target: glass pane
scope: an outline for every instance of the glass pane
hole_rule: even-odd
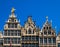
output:
[[[44,38],[44,43],[47,44],[47,38]]]
[[[40,43],[43,43],[43,38],[40,38]]]
[[[48,38],[48,42],[51,43],[51,38]]]

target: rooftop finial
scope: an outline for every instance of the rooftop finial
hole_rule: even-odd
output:
[[[48,21],[48,16],[46,16],[46,20]]]
[[[17,9],[12,8],[11,13],[15,13],[13,12]]]

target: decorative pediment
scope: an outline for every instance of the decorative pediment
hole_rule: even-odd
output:
[[[51,22],[48,21],[48,15],[46,18],[46,22],[44,24],[42,28],[42,30],[47,29],[47,30],[52,28],[51,25],[52,25]]]
[[[48,17],[46,17],[46,21],[43,26],[41,30],[42,33],[46,35],[48,34],[49,35],[55,35],[55,31],[52,27],[52,23],[48,21]]]
[[[32,35],[35,30],[36,32],[36,27],[34,22],[33,21],[31,17],[28,17],[28,19],[25,24],[24,28],[26,29],[27,33],[32,33]]]
[[[20,26],[19,22],[16,17],[14,12],[15,12],[14,8],[12,8],[11,12],[11,16],[10,14],[8,21],[7,19],[5,26],[3,27],[8,28],[21,28],[21,24]]]
[[[29,27],[33,29],[36,28],[35,24],[30,16],[29,18],[28,16],[28,20],[26,22],[24,28],[25,26],[25,29],[29,28]]]

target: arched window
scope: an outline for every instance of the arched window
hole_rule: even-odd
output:
[[[31,29],[29,27],[28,34],[31,34]]]
[[[46,27],[47,29],[49,28],[47,27]]]
[[[45,27],[44,28],[45,30]]]

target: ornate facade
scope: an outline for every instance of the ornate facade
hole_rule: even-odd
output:
[[[24,28],[23,26],[23,28],[21,32],[22,32],[22,47],[39,47],[39,31],[34,23],[31,18],[32,17],[28,17],[27,23],[26,21]]]
[[[56,35],[55,31],[52,27],[51,22],[48,22],[48,16],[46,20],[46,21],[43,26],[39,35],[39,43],[40,41],[39,46],[42,47],[56,47]]]
[[[30,15],[25,23],[24,27],[23,27],[20,25],[20,22],[17,19],[14,13],[15,12],[15,9],[13,7],[11,11],[11,15],[9,16],[9,19],[6,21],[6,24],[4,25],[4,32],[3,32],[2,43],[0,44],[2,47],[59,47],[60,46],[60,39],[58,39],[60,35],[58,35],[58,37],[56,37],[56,32],[55,29],[52,28],[52,23],[48,21],[48,17],[46,17],[46,21],[43,26],[41,30],[39,27],[36,26],[34,21],[32,20],[32,17]],[[56,39],[57,38],[57,39]]]
[[[3,46],[6,47],[11,47],[9,46],[16,47],[20,47],[21,45],[21,27],[18,20],[17,20],[15,15],[14,12],[14,8],[12,8],[11,14],[8,20],[4,26],[4,34],[3,39],[4,37]]]

